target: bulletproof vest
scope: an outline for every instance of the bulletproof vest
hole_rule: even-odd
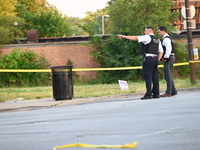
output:
[[[145,53],[156,54],[157,55],[158,54],[159,40],[158,38],[153,35],[150,35],[151,38],[151,42],[145,45],[146,44],[141,43],[141,55],[143,55],[144,57]]]
[[[173,39],[169,36],[165,36],[161,41],[163,43],[164,38],[169,38],[171,41],[172,50],[171,53],[175,53],[175,47]],[[164,51],[163,58],[166,52],[166,47],[162,45]]]

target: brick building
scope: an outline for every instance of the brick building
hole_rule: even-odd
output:
[[[189,4],[194,6],[195,8],[195,16],[191,19],[194,20],[195,20],[196,24],[196,29],[199,29],[200,31],[200,0],[189,0]],[[180,12],[180,14],[181,14],[181,8],[184,6],[185,6],[185,0],[173,0],[173,5],[171,9],[172,11],[176,11]],[[184,30],[184,20],[185,20],[183,16],[181,15],[180,15],[179,15],[176,22],[174,22],[175,25],[177,29],[182,30]]]

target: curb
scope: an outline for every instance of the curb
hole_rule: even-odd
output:
[[[12,112],[21,111],[26,111],[40,109],[56,107],[61,106],[78,105],[100,101],[112,100],[121,99],[132,97],[136,97],[143,96],[144,93],[130,93],[132,94],[127,94],[111,95],[99,97],[80,98],[75,98],[71,100],[64,100],[56,101],[52,98],[39,99],[31,100],[19,101],[15,102],[11,101],[8,101],[4,103],[0,103],[0,113]],[[200,91],[200,87],[196,87],[192,88],[187,88],[177,89],[178,92],[182,92],[187,91],[187,92],[196,91]],[[161,91],[159,92],[163,92],[165,91]]]

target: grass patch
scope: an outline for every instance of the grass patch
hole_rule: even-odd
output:
[[[77,98],[99,97],[104,96],[110,95],[125,94],[136,93],[145,92],[145,84],[142,80],[138,82],[128,82],[129,90],[123,91],[121,91],[118,83],[114,84],[107,84],[87,85],[75,85],[74,88],[74,97]],[[25,100],[36,99],[49,98],[53,97],[52,90],[52,86],[47,86],[49,87],[35,87],[15,88],[0,88],[0,102],[4,102],[8,100],[17,100],[18,98],[22,98]],[[174,81],[177,89],[184,88],[196,87],[200,87],[200,80],[196,78],[196,82],[195,86],[190,84],[190,79],[175,79]],[[166,90],[166,81],[161,79],[160,84],[160,90]]]
[[[17,100],[19,98],[23,98],[24,100],[37,99],[47,98],[52,97],[52,87],[48,86],[50,87],[30,87],[18,88],[20,87],[12,88],[0,88],[0,94],[1,92],[0,98],[0,102],[5,102],[7,100]]]

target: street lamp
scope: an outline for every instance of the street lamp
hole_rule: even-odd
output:
[[[104,17],[109,17],[109,15],[103,15],[102,18],[102,35],[104,35]]]
[[[14,28],[15,26],[14,31],[14,44],[17,44],[18,42],[17,34],[17,30],[18,22],[14,22]]]

